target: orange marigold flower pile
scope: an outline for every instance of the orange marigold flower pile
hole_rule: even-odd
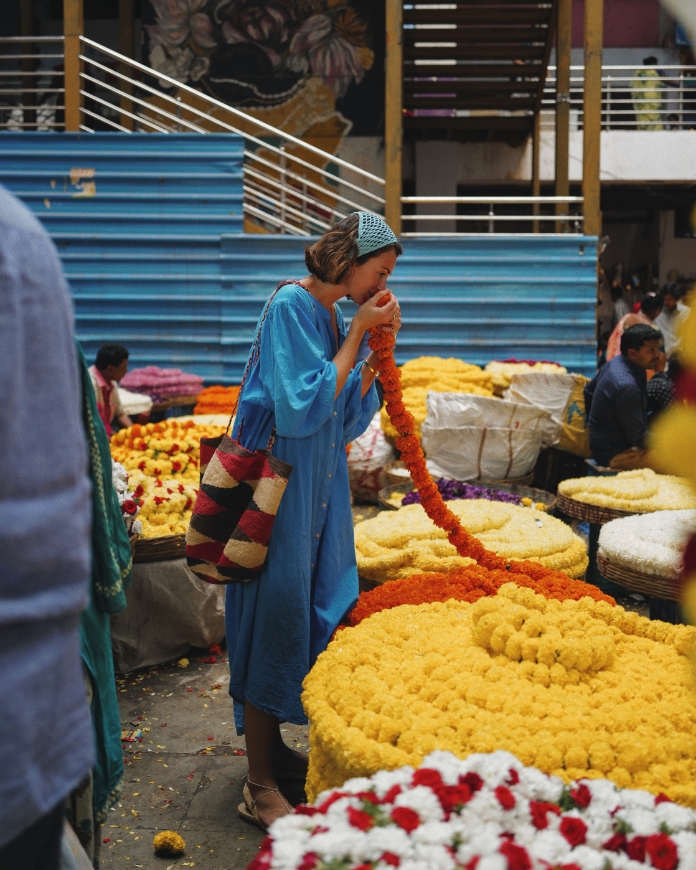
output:
[[[435,573],[416,575],[406,578],[388,581],[374,589],[361,594],[355,607],[348,617],[348,624],[353,627],[375,613],[402,605],[416,605],[446,601],[451,599],[473,603],[482,597],[496,595],[500,587],[512,580],[516,585],[529,588],[548,599],[567,600],[578,600],[585,597],[615,605],[614,599],[600,591],[597,587],[579,580],[574,580],[559,572],[553,577],[546,576],[538,580],[517,572],[512,578],[508,571],[486,569],[476,565],[472,565],[450,574]]]
[[[216,385],[206,388],[199,394],[197,403],[194,409],[194,414],[198,415],[207,414],[231,414],[239,393],[239,386],[232,386],[228,387]]]

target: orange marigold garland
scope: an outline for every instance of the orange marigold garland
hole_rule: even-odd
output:
[[[396,438],[396,446],[421,497],[421,503],[428,517],[439,527],[446,531],[450,542],[461,557],[473,559],[484,568],[525,575],[537,581],[548,578],[564,581],[569,579],[565,573],[546,568],[537,563],[529,561],[509,561],[486,549],[481,542],[467,531],[453,512],[449,510],[426,467],[424,454],[418,438],[414,433],[414,419],[403,404],[400,383],[400,372],[395,362],[393,351],[396,342],[394,334],[377,327],[370,330],[369,346],[378,358],[377,367],[383,388],[387,412],[393,425],[401,435]],[[385,296],[379,305],[385,305],[390,297]]]
[[[496,595],[501,586],[512,581],[508,571],[489,570],[477,565],[469,565],[456,572],[447,574],[439,573],[429,573],[385,582],[374,589],[361,594],[355,607],[348,616],[348,625],[355,626],[376,612],[406,604],[415,605],[446,601],[452,599],[473,603],[481,597]],[[547,577],[537,580],[523,574],[516,574],[514,581],[518,586],[527,587],[549,599],[564,600],[578,600],[586,596],[615,605],[614,599],[600,591],[597,587],[579,580],[574,580],[557,571],[558,577]]]

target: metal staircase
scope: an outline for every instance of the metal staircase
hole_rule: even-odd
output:
[[[468,0],[468,2],[404,5],[403,73],[404,79],[404,131],[419,138],[502,139],[511,142],[523,141],[532,131],[534,115],[539,111],[554,30],[555,0],[528,2],[524,0]]]

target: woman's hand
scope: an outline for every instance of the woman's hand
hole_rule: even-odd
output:
[[[358,308],[353,320],[357,322],[363,332],[379,325],[385,331],[396,334],[401,325],[401,318],[399,304],[394,294],[386,290],[379,292]],[[391,298],[380,308],[378,303],[385,298],[389,293]]]

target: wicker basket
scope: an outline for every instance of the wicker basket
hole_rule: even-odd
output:
[[[620,510],[591,504],[573,499],[558,493],[556,506],[559,511],[567,515],[580,520],[589,522],[593,524],[602,525],[615,519],[635,515],[640,512]]]
[[[600,572],[605,578],[614,582],[629,590],[641,593],[647,596],[675,601],[679,601],[679,584],[677,580],[655,575],[646,574],[612,562],[605,556],[600,551],[597,556],[597,564]]]
[[[547,491],[526,486],[514,484],[507,485],[488,483],[477,483],[476,486],[483,486],[490,489],[506,492],[529,498],[535,503],[544,503],[546,513],[552,513],[556,506],[557,498]],[[384,488],[380,491],[378,496],[380,504],[384,509],[397,510],[401,505],[394,504],[391,500],[395,495],[404,495],[414,489],[413,485],[408,483],[402,483],[397,485]]]
[[[129,540],[131,552],[131,556],[134,558],[135,554],[135,550],[136,544],[139,538],[138,534],[129,533]]]
[[[140,538],[135,545],[133,563],[141,563],[165,561],[183,558],[185,554],[185,534],[180,534],[157,538]]]

